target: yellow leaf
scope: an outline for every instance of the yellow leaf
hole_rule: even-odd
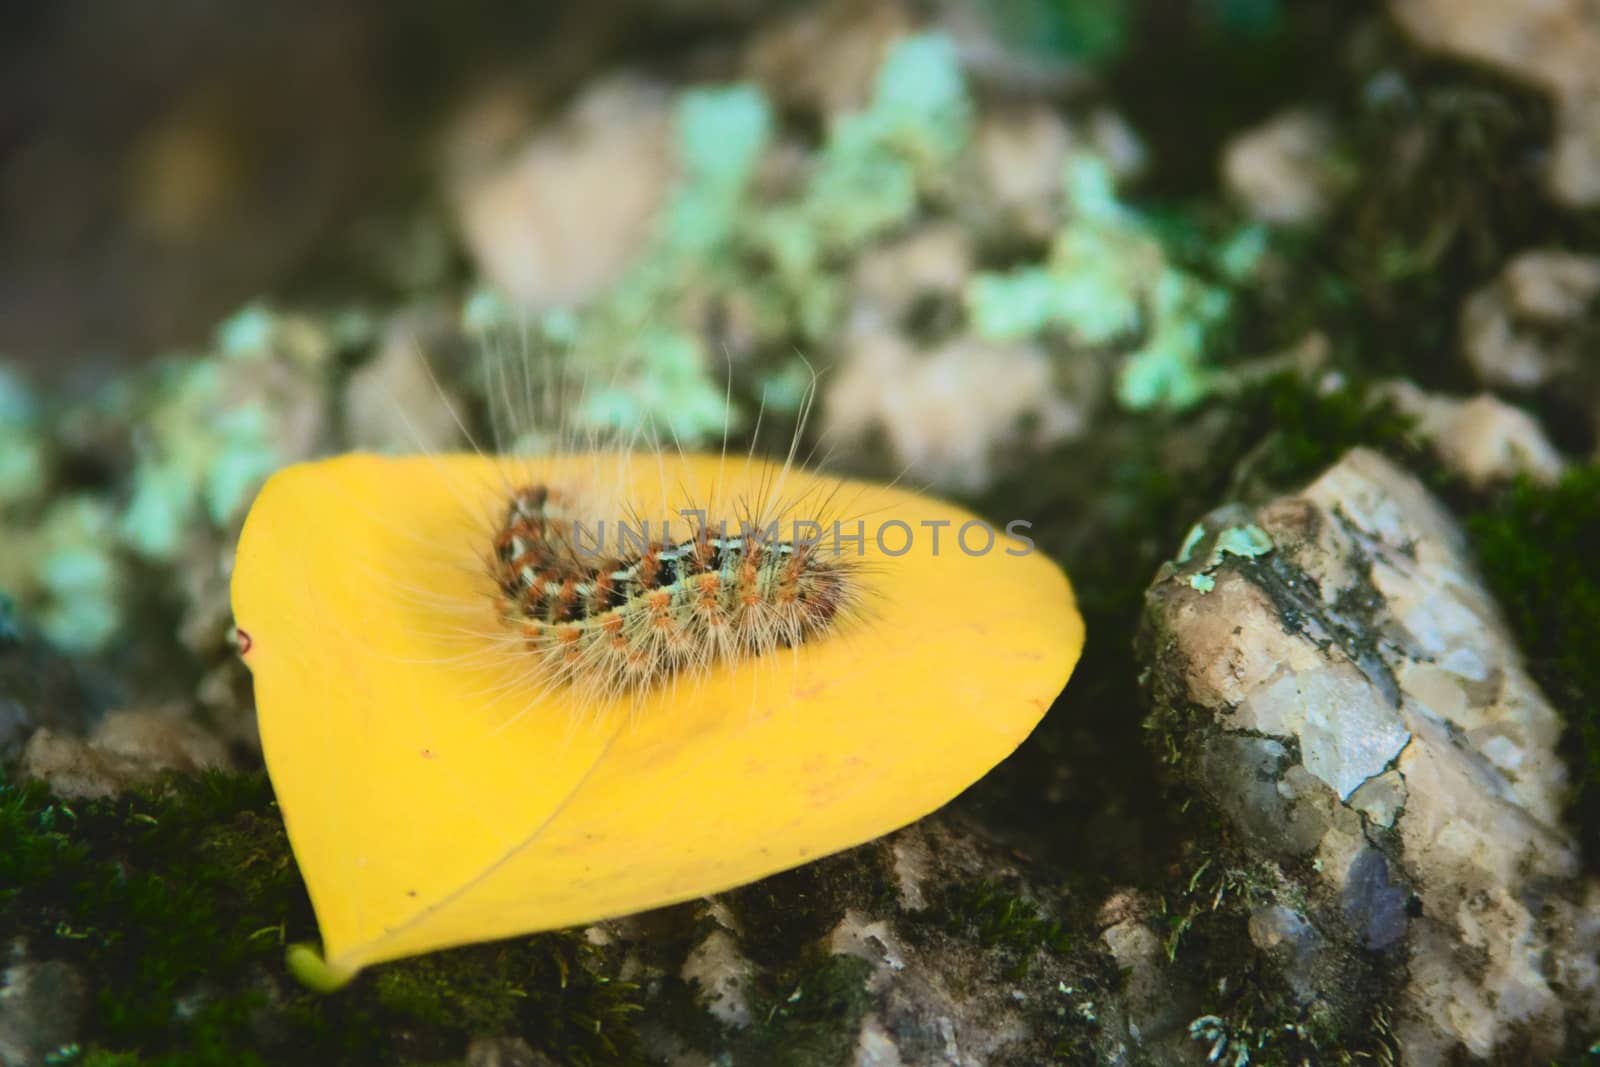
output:
[[[671,515],[694,503],[768,499],[782,472],[772,464],[711,456],[655,457],[620,468],[615,455],[530,461],[464,456],[393,458],[351,455],[282,470],[256,499],[239,544],[233,587],[234,612],[254,681],[264,755],[319,922],[326,965],[315,981],[333,986],[368,964],[448,946],[589,922],[710,894],[875,838],[937,809],[1003,759],[1028,735],[1064,685],[1080,653],[1084,631],[1067,579],[1049,559],[1001,533],[990,551],[968,555],[955,539],[970,513],[912,492],[794,472],[781,475],[784,500],[828,500],[848,534],[863,520],[866,617],[814,641],[642,694],[614,708],[597,707],[569,687],[541,687],[500,631],[485,557],[512,484],[590,476],[607,462],[639,515]],[[983,548],[981,530],[972,529],[968,548]],[[302,953],[297,973],[318,970]]]

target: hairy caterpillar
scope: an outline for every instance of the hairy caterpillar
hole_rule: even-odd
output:
[[[492,569],[503,598],[502,613],[553,677],[590,677],[617,688],[638,689],[685,670],[702,671],[716,662],[763,655],[826,633],[836,615],[858,595],[847,563],[804,539],[789,539],[746,520],[735,534],[704,521],[685,541],[649,540],[647,530],[637,533],[637,547],[629,553],[622,528],[616,545],[607,546],[604,519],[595,524],[593,553],[580,547],[583,524],[559,489],[537,484],[516,492],[495,542]]]
[[[793,437],[782,460],[764,460],[755,452],[761,419],[747,455],[728,454],[726,425],[721,452],[691,454],[647,424],[628,434],[573,430],[570,415],[583,404],[588,382],[552,360],[491,350],[485,355],[496,449],[479,455],[494,466],[489,485],[464,483],[454,490],[471,504],[472,528],[450,534],[448,545],[428,534],[433,553],[459,555],[459,546],[473,544],[486,582],[457,637],[498,651],[520,686],[543,695],[562,692],[577,706],[600,709],[701,680],[716,669],[772,660],[774,654],[827,639],[864,618],[871,587],[873,545],[863,531],[852,538],[842,527],[864,528],[864,516],[849,517],[845,483],[807,473],[798,458],[816,381],[799,403]],[[405,589],[432,608],[440,605],[436,590],[378,575],[377,586]],[[711,477],[687,476],[715,460]],[[443,604],[459,614],[465,604]]]

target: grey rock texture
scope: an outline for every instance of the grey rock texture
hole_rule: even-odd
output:
[[[1566,463],[1537,421],[1529,414],[1487,391],[1466,399],[1426,392],[1404,380],[1388,384],[1383,393],[1398,409],[1416,420],[1416,432],[1443,464],[1477,489],[1524,476],[1541,485],[1555,484],[1566,470]]]
[[[1234,505],[1207,516],[1149,590],[1143,639],[1156,722],[1180,775],[1209,799],[1247,856],[1300,890],[1270,886],[1248,920],[1251,939],[1287,986],[1304,999],[1339,995],[1317,976],[1344,974],[1392,984],[1396,996],[1380,1013],[1402,1062],[1543,1062],[1590,1033],[1600,1019],[1600,883],[1581,876],[1574,842],[1558,825],[1565,775],[1554,749],[1562,725],[1529,676],[1499,612],[1474,572],[1457,525],[1416,480],[1375,453],[1356,449],[1302,491],[1250,511]],[[1231,1048],[1227,1021],[1209,1016],[1192,1023],[1192,1036]]]
[[[1390,14],[1420,46],[1492,66],[1549,94],[1556,111],[1555,137],[1546,180],[1557,201],[1579,209],[1600,202],[1600,19],[1591,0],[1543,0],[1537,3],[1508,3],[1497,0],[1389,0]]]
[[[841,856],[694,905],[601,924],[585,934],[625,960],[621,975],[655,998],[681,990],[680,1011],[651,1013],[641,1027],[650,1059],[680,1067],[780,1063],[852,1064],[858,1067],[951,1067],[1067,1062],[1144,1064],[1113,955],[1092,933],[1101,923],[1091,897],[1057,892],[1041,871],[988,840],[963,820],[940,814]]]
[[[43,1067],[47,1064],[66,1062],[75,1055],[75,1038],[82,1020],[87,998],[83,977],[68,963],[52,962],[13,962],[0,977],[0,1063],[8,1067]],[[13,945],[13,956],[20,948]]]
[[[1298,109],[1281,112],[1258,126],[1235,136],[1225,147],[1221,162],[1222,178],[1229,195],[1254,218],[1265,223],[1295,225],[1314,223],[1326,216],[1338,194],[1340,181],[1334,161],[1335,131],[1325,119],[1308,111]]]
[[[115,797],[132,785],[152,781],[165,771],[191,774],[208,769],[226,769],[232,766],[225,744],[193,719],[185,706],[115,711],[101,719],[87,740],[41,726],[31,735],[15,771],[19,780],[39,779],[47,783],[54,794],[66,800]]]
[[[1538,248],[1523,251],[1511,259],[1496,278],[1469,296],[1463,304],[1459,323],[1463,355],[1478,379],[1487,386],[1525,390],[1573,378],[1589,361],[1587,352],[1591,339],[1584,336],[1588,312],[1600,301],[1600,259],[1558,249]]]

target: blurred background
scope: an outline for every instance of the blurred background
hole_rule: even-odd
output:
[[[987,89],[1041,100],[1082,99],[1094,73],[1126,83],[1115,96],[1134,127],[1164,146],[1152,159],[1164,188],[1194,192],[1214,184],[1213,150],[1230,129],[1250,121],[1335,62],[1322,48],[1328,23],[1350,18],[1338,4],[1291,20],[1274,0],[1205,0],[1142,4],[1112,0],[1005,0],[999,3],[811,4],[794,0],[594,0],[584,4],[390,3],[174,4],[155,16],[145,4],[115,2],[87,7],[28,1],[7,7],[0,73],[0,351],[43,371],[57,371],[91,361],[130,362],[178,345],[202,344],[217,318],[263,293],[302,292],[328,299],[337,280],[370,297],[426,284],[486,261],[471,226],[484,210],[464,187],[494,168],[539,124],[551,122],[585,79],[607,68],[655,78],[660,86],[755,75],[772,90],[787,119],[815,132],[829,115],[863,100],[873,65],[890,35],[917,24],[942,24],[958,34]],[[587,211],[607,216],[612,190],[593,187]]]

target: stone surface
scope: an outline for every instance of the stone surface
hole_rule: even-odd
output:
[[[71,965],[58,961],[44,962],[18,962],[8,967],[0,978],[0,1063],[7,1067],[44,1067],[48,1064],[69,1062],[87,1004],[86,986],[82,976]]]
[[[1495,280],[1471,295],[1463,304],[1460,321],[1463,354],[1480,381],[1487,385],[1526,390],[1572,375],[1584,362],[1584,320],[1600,299],[1600,258],[1553,249],[1536,249],[1522,252],[1510,261]]]
[[[1587,207],[1600,203],[1600,9],[1593,0],[1542,0],[1520,3],[1497,0],[1390,0],[1389,9],[1397,21],[1420,45],[1494,67],[1547,93],[1555,106],[1556,133],[1547,179],[1555,197],[1570,207]]]
[[[1091,938],[1065,951],[1045,933],[1051,909],[1037,901],[1033,869],[955,819],[936,815],[843,857],[823,861],[821,873],[799,872],[697,905],[690,920],[694,934],[676,963],[659,959],[663,939],[646,917],[605,924],[610,951],[626,951],[636,962],[622,976],[648,988],[668,975],[687,984],[698,1007],[722,1029],[710,1046],[674,1032],[659,1013],[647,1021],[651,1061],[687,1065],[783,1062],[762,1040],[776,1017],[819,1011],[830,995],[826,984],[810,984],[804,974],[831,968],[851,1005],[848,1013],[818,1029],[845,1028],[826,1039],[844,1058],[823,1057],[818,1046],[807,1046],[815,1062],[863,1065],[968,1065],[1049,1062],[1051,1047],[1071,1047],[1106,1063],[1140,1063],[1126,1054],[1137,1042],[1130,1036],[1109,951]],[[1004,923],[1029,916],[1008,934],[977,934],[965,909],[974,908]],[[757,910],[775,905],[802,909],[777,928]],[[973,903],[972,894],[984,886],[1005,887],[989,911]],[[773,972],[785,960],[802,962],[799,977]],[[776,933],[787,945],[775,959],[769,938]],[[841,888],[847,884],[872,891],[864,896]],[[803,943],[790,941],[797,929],[808,932]]]
[[[989,342],[959,335],[931,349],[921,349],[902,334],[871,319],[859,319],[846,363],[827,384],[823,402],[825,433],[848,442],[879,432],[912,477],[938,485],[971,491],[984,487],[1023,442],[1029,451],[1078,436],[1089,427],[1098,370],[1091,359],[1073,361],[1072,371],[1080,380],[1070,382],[1040,344]]]
[[[975,145],[979,172],[1002,217],[995,223],[1034,240],[1048,240],[1061,225],[1064,210],[1063,177],[1068,160],[1074,152],[1089,152],[1104,160],[1117,181],[1130,180],[1142,172],[1147,161],[1145,148],[1127,122],[1114,112],[1102,108],[1079,122],[1070,122],[1055,108],[1039,104],[987,110],[979,117]]]
[[[537,133],[507,161],[474,166],[457,176],[453,198],[458,223],[470,252],[485,276],[516,303],[532,309],[571,305],[591,298],[616,279],[644,245],[675,170],[671,148],[670,95],[661,88],[636,78],[620,76],[595,82],[555,124]]]
[[[784,105],[826,116],[859,110],[869,103],[882,60],[894,41],[915,28],[911,14],[899,0],[831,0],[821,4],[803,5],[787,18],[775,20],[758,33],[744,54],[747,73],[765,87]]]
[[[864,252],[855,269],[851,290],[856,301],[855,316],[859,322],[905,327],[920,305],[939,303],[956,306],[973,270],[973,253],[968,235],[954,223],[932,223]]]
[[[1171,1064],[1183,1063],[1187,1047],[1183,1028],[1195,1012],[1194,992],[1169,970],[1167,948],[1156,929],[1154,910],[1146,901],[1125,900],[1116,902],[1132,912],[1105,927],[1100,938],[1112,955],[1121,974],[1126,975],[1123,992],[1123,1007],[1126,1017],[1127,1041],[1116,1062]],[[1112,910],[1125,910],[1113,904]]]
[[[1275,959],[1286,984],[1301,989],[1311,972],[1366,967],[1399,987],[1390,1024],[1406,1064],[1435,1064],[1459,1055],[1480,1062],[1536,1062],[1600,1025],[1600,882],[1582,877],[1573,841],[1559,826],[1566,772],[1555,751],[1562,723],[1528,675],[1498,610],[1473,571],[1459,528],[1416,480],[1375,453],[1355,450],[1302,491],[1249,512],[1233,506],[1209,515],[1148,592],[1144,644],[1158,719],[1178,753],[1180,773],[1212,801],[1248,852],[1285,874],[1311,866],[1297,908],[1281,894],[1250,918],[1251,939]],[[1213,548],[1242,527],[1265,533],[1271,549],[1242,555]],[[1195,1020],[1191,1032],[1198,1039],[1229,1040],[1224,1021]]]
[[[546,1055],[533,1049],[523,1038],[476,1038],[469,1045],[464,1058],[466,1067],[555,1067],[554,1062]]]
[[[1479,489],[1523,475],[1542,485],[1554,484],[1567,466],[1534,417],[1488,393],[1465,399],[1426,393],[1405,381],[1390,384],[1383,392],[1401,410],[1417,421],[1417,431],[1445,465],[1463,476],[1468,484]]]
[[[467,407],[443,382],[457,377],[450,355],[462,346],[443,316],[419,313],[395,318],[386,325],[382,341],[373,357],[350,375],[344,390],[347,446],[354,450],[373,449],[397,453],[441,452],[464,446],[462,425]]]
[[[24,750],[17,771],[18,778],[44,780],[55,794],[67,800],[113,797],[132,785],[150,780],[164,772],[193,773],[206,769],[231,767],[231,760],[223,742],[195,722],[181,707],[113,712],[100,721],[87,741],[46,728],[36,730]]]
[[[721,1023],[731,1027],[747,1027],[751,1019],[746,987],[755,970],[751,962],[742,954],[736,934],[731,930],[719,924],[691,950],[680,969],[680,977],[697,987],[698,993],[708,1012]],[[720,918],[728,918],[725,909],[716,909],[722,911]]]
[[[1263,222],[1283,224],[1303,224],[1315,222],[1327,213],[1338,190],[1332,163],[1333,131],[1326,121],[1306,111],[1292,110],[1276,115],[1263,124],[1234,137],[1224,148],[1222,167],[1223,182],[1228,192],[1251,216]]]

